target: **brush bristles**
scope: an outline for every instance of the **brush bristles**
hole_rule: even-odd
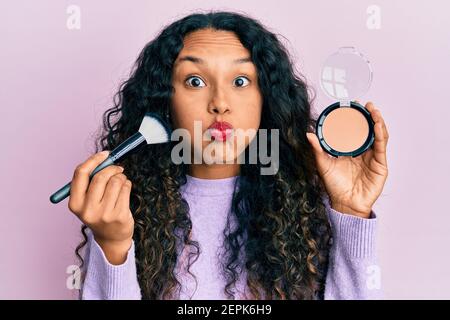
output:
[[[165,126],[161,123],[159,119],[147,115],[144,118],[138,131],[143,135],[146,140],[148,144],[155,144],[162,143],[170,141],[170,136]]]

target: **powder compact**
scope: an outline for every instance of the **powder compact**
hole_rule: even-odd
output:
[[[372,70],[369,61],[359,52],[353,47],[342,47],[336,52],[329,56],[325,62],[321,71],[320,78],[320,82],[322,89],[328,97],[338,101],[328,106],[319,116],[316,123],[316,134],[323,149],[329,154],[335,157],[342,156],[350,156],[355,157],[366,151],[373,145],[374,139],[374,122],[370,115],[369,111],[363,106],[356,102],[350,100],[361,96],[367,92],[372,81]]]

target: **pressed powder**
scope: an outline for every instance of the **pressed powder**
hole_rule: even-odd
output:
[[[316,123],[316,133],[322,147],[326,152],[335,157],[342,156],[350,156],[355,157],[364,152],[372,146],[374,141],[374,122],[368,110],[357,102],[352,101],[347,105],[341,105],[339,101],[327,107],[320,115]]]
[[[362,113],[355,109],[347,107],[341,107],[330,112],[324,120],[322,129],[325,142],[333,149],[343,152],[351,152],[361,147],[366,140],[369,134],[369,126],[366,119]]]

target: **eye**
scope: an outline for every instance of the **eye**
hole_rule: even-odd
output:
[[[201,78],[200,78],[196,76],[192,76],[188,78],[187,78],[185,83],[189,86],[194,87],[204,87],[206,85]],[[203,84],[203,85],[200,84],[204,83]]]
[[[250,82],[250,80],[246,77],[242,76],[235,78],[234,84],[238,87],[243,87],[247,86]]]

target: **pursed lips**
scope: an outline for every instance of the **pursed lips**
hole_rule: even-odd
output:
[[[233,126],[229,123],[225,121],[216,121],[208,127],[209,132],[213,140],[222,141],[220,142],[225,141],[230,138],[231,135],[233,131]]]

